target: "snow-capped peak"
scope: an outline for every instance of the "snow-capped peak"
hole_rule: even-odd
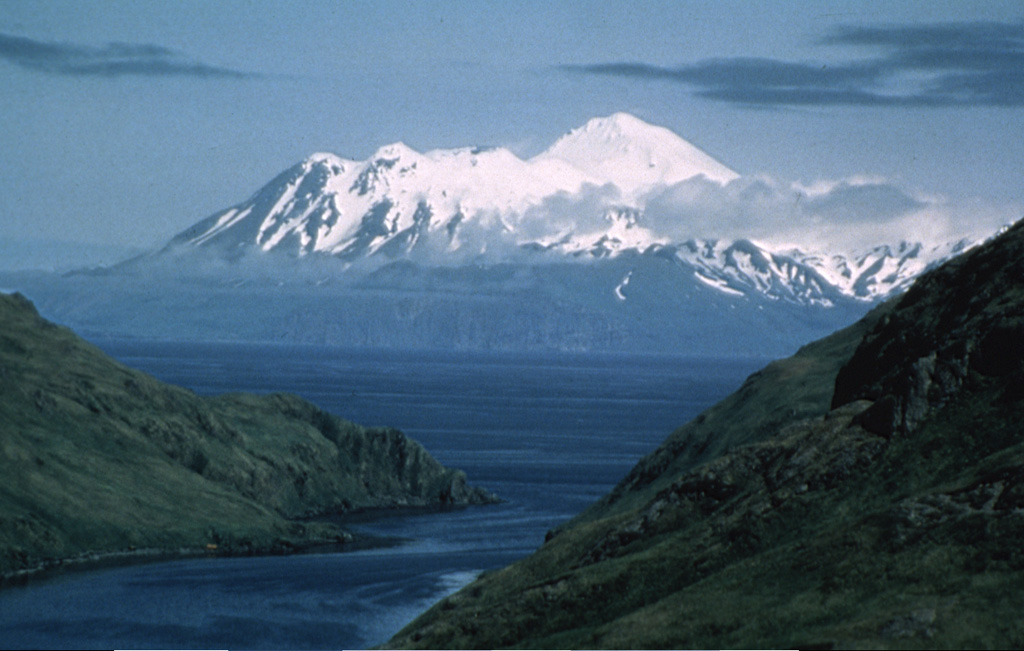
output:
[[[558,139],[552,147],[535,157],[531,162],[557,159],[577,168],[599,183],[611,182],[627,194],[658,184],[672,184],[700,175],[723,184],[738,177],[736,173],[667,128],[651,125],[627,113],[616,113],[607,117],[593,119]]]
[[[683,240],[669,234],[645,213],[647,194],[661,185],[675,184],[701,174],[712,182],[727,183],[738,175],[671,131],[624,113],[593,119],[557,140],[546,152],[525,161],[503,147],[469,147],[418,152],[400,141],[383,146],[365,161],[351,161],[329,153],[316,153],[286,170],[244,202],[213,215],[176,236],[174,244],[220,248],[232,257],[250,250],[286,252],[294,256],[329,255],[353,262],[367,258],[397,258],[415,254],[418,260],[446,265],[485,256],[496,261],[525,250],[585,259],[652,254],[690,268],[698,281],[729,295],[753,294],[805,304],[831,305],[841,297],[871,301],[905,287],[924,269],[963,250],[970,243],[962,242],[937,247],[905,242],[855,253],[813,252],[768,246],[747,240]],[[619,286],[615,296],[623,300],[629,276]]]
[[[343,170],[356,163],[350,160],[344,159],[332,153],[326,152],[317,152],[307,157],[305,161],[308,166],[323,165],[336,168]]]
[[[401,141],[397,141],[383,146],[376,150],[369,160],[371,162],[381,161],[408,160],[414,160],[421,157],[421,154]]]

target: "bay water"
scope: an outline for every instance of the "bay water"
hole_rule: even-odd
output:
[[[0,591],[0,646],[11,648],[363,648],[382,643],[430,605],[472,581],[482,571],[502,567],[534,551],[547,533],[610,490],[641,457],[655,448],[674,429],[732,391],[767,360],[612,355],[373,351],[306,346],[118,341],[96,341],[105,351],[127,364],[206,396],[237,391],[295,393],[355,423],[398,427],[423,444],[442,463],[465,470],[471,482],[491,490],[504,500],[501,504],[434,513],[404,512],[358,519],[348,525],[354,531],[406,541],[390,547],[284,557],[198,558],[51,575]]]

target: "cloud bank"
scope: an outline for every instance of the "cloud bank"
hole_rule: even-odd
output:
[[[246,72],[190,60],[181,53],[158,45],[146,44],[109,43],[100,47],[40,41],[20,36],[0,33],[0,59],[29,70],[51,74],[82,77],[116,77],[128,75],[154,77],[179,76],[207,78],[229,78],[240,79],[259,77],[254,73]]]
[[[697,96],[746,106],[803,105],[915,106],[928,107],[971,106],[1024,107],[1024,22],[1010,23],[974,22],[907,26],[844,26],[835,29],[817,44],[828,49],[843,47],[869,48],[874,51],[865,58],[852,61],[791,62],[768,58],[729,58],[708,60],[668,68],[639,62],[618,62],[560,66],[560,70],[582,75],[607,75],[642,80],[661,80],[687,85]]]
[[[875,177],[857,177],[804,184],[761,175],[737,178],[725,185],[698,176],[674,185],[657,187],[639,200],[636,224],[675,244],[691,239],[752,239],[776,248],[797,247],[805,250],[853,254],[884,244],[897,244],[902,241],[936,245],[965,239],[982,240],[1023,216],[1023,207],[977,199],[957,200],[938,195],[927,195],[887,179]],[[515,236],[532,238],[570,230],[578,234],[603,232],[608,226],[608,209],[616,206],[618,195],[608,189],[591,186],[577,197],[555,196],[527,212],[517,226]]]

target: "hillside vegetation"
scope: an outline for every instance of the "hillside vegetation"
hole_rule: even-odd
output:
[[[1024,304],[1024,222],[997,239],[924,276],[904,296],[886,304],[855,325],[753,375],[738,392],[673,434],[660,449],[642,461],[610,495],[556,533],[532,557],[482,578],[432,608],[388,643],[391,648],[959,648],[1024,647],[1024,626],[1018,614],[1024,591]]]
[[[394,429],[362,427],[339,419],[292,395],[229,395],[206,399],[118,364],[68,330],[43,320],[24,297],[0,294],[0,501],[0,574],[9,575],[90,553],[156,549],[165,551],[212,550],[229,553],[287,551],[316,542],[344,542],[350,536],[333,525],[305,519],[311,516],[380,507],[460,505],[493,501],[489,492],[467,486],[464,473],[442,467],[418,444]]]

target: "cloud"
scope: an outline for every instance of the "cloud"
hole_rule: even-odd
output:
[[[561,66],[562,71],[586,75],[608,75],[641,80],[662,80],[690,86],[697,96],[747,106],[801,105],[920,106],[1024,106],[1024,22],[1006,23],[977,22],[885,27],[841,26],[817,43],[824,48],[846,47],[869,48],[873,51],[868,57],[852,61],[791,62],[767,58],[733,58],[706,60],[673,68],[637,62],[622,62]]]
[[[973,50],[990,48],[1009,50],[1021,47],[1023,23],[967,22],[936,24],[881,26],[853,26],[847,25],[838,27],[821,40],[821,44],[832,45],[885,46],[907,49],[932,48],[955,51]]]
[[[677,241],[693,238],[726,239],[747,238],[778,246],[797,246],[808,249],[835,249],[837,244],[850,253],[885,243],[917,241],[933,245],[963,238],[981,239],[1020,217],[1021,206],[999,205],[979,200],[957,201],[941,196],[928,196],[883,178],[851,178],[834,181],[820,181],[810,186],[786,182],[766,176],[739,178],[723,186],[699,177],[654,191],[648,196],[641,224]]]
[[[527,209],[523,215],[517,219],[515,226],[515,237],[530,240],[550,240],[554,236],[565,234],[571,231],[584,232],[603,230],[608,225],[605,215],[609,207],[619,204],[622,196],[617,187],[611,184],[600,186],[586,184],[575,194],[559,193],[546,197],[538,204]]]
[[[0,59],[30,70],[44,73],[84,77],[88,76],[113,77],[130,75],[141,76],[185,76],[207,78],[254,78],[260,75],[190,60],[181,53],[158,45],[146,44],[110,43],[99,47],[40,41],[20,36],[0,33]]]
[[[895,217],[899,217],[925,206],[925,202],[908,194],[905,190],[884,182],[858,184],[842,181],[821,196],[811,197],[802,205],[802,210],[833,222],[883,223]]]
[[[508,235],[512,240],[554,243],[566,235],[582,236],[581,240],[595,239],[609,228],[608,215],[618,208],[635,208],[635,226],[664,241],[678,243],[693,239],[751,239],[777,248],[798,247],[804,250],[859,253],[884,243],[920,242],[929,247],[965,238],[979,241],[1022,215],[1022,206],[979,200],[955,200],[939,195],[927,195],[882,177],[855,177],[804,184],[761,175],[740,177],[724,185],[699,176],[668,186],[658,186],[626,207],[612,186],[584,188],[579,194],[553,196],[513,220],[516,229]],[[483,238],[493,238],[493,231],[486,231]]]

